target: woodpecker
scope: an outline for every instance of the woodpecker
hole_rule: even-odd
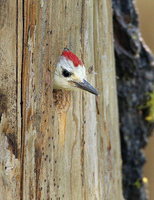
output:
[[[60,58],[57,64],[57,67],[55,72],[54,81],[54,89],[61,89],[70,90],[74,90],[78,88],[85,90],[93,94],[98,95],[100,94],[86,81],[86,71],[83,63],[77,56],[67,49],[64,49]]]

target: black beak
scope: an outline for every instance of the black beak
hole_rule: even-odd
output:
[[[87,81],[83,79],[83,82],[78,82],[72,81],[75,83],[75,87],[77,87],[81,89],[85,90],[93,94],[98,95],[100,94],[87,82]]]

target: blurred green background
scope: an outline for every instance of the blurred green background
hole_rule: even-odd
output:
[[[153,53],[154,55],[154,0],[136,0],[136,3],[139,15],[140,24],[140,28],[142,36],[142,37]],[[149,194],[150,200],[154,200],[154,135],[149,138],[149,142],[145,150],[145,154],[146,156],[147,162],[144,167],[144,175],[146,178],[142,179],[146,182],[148,181],[147,185],[148,185]]]

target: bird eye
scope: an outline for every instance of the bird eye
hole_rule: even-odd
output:
[[[64,69],[62,73],[64,77],[69,77],[73,74],[72,73]]]

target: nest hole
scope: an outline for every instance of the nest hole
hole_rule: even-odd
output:
[[[71,102],[71,91],[61,90],[53,90],[53,101],[56,111],[61,114],[66,113],[67,113],[68,110],[70,106]]]

